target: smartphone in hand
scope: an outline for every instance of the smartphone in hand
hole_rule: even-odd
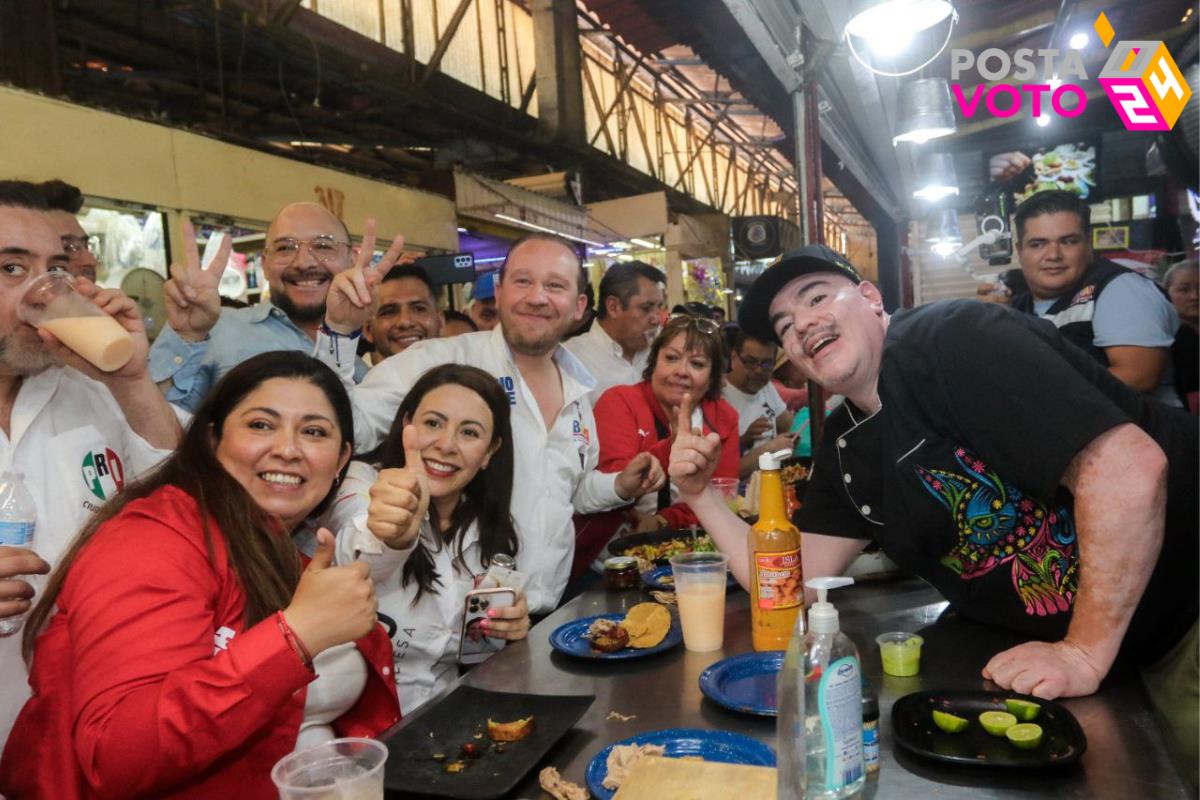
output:
[[[494,639],[487,636],[481,622],[488,618],[489,609],[511,607],[516,603],[516,591],[508,588],[473,589],[465,596],[463,619],[460,639],[458,660],[460,664],[475,664],[483,661],[502,649],[507,642],[502,639]]]

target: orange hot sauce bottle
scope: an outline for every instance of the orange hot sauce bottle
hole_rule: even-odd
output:
[[[761,455],[759,459],[760,481],[759,520],[749,529],[748,540],[751,594],[752,639],[755,651],[785,650],[791,637],[797,616],[803,611],[803,582],[800,532],[790,521],[786,512],[780,462],[791,453],[787,450]]]

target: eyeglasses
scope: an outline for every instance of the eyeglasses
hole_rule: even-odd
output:
[[[746,358],[742,353],[735,350],[734,353],[749,369],[764,372],[768,372],[773,370],[775,363],[775,359],[771,358],[758,360]]]
[[[73,255],[84,252],[91,252],[90,242],[90,238],[86,236],[78,236],[64,235],[60,237],[64,251],[69,255]]]
[[[348,243],[337,241],[330,237],[318,237],[306,242],[290,238],[277,239],[270,243],[267,249],[267,255],[270,260],[278,265],[285,266],[289,265],[295,261],[303,247],[307,247],[312,257],[322,265],[326,265],[339,259],[351,248]]]
[[[677,313],[669,317],[665,327],[679,328],[690,327],[694,328],[703,334],[710,335],[720,332],[720,325],[713,320],[707,318],[681,313]]]

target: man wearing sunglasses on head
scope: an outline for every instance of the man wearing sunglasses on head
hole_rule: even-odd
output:
[[[722,396],[739,414],[739,442],[742,455],[739,466],[739,478],[748,478],[757,468],[759,454],[793,448],[795,435],[790,432],[793,416],[771,381],[776,359],[776,346],[772,343],[762,341],[749,335],[741,327],[734,327],[729,336],[730,361]]]
[[[318,331],[324,318],[328,291],[334,276],[355,265],[369,265],[374,251],[374,221],[369,219],[361,248],[353,248],[346,225],[321,205],[305,202],[285,206],[267,229],[263,266],[271,300],[241,309],[221,308],[218,287],[231,248],[227,237],[207,270],[201,266],[192,225],[185,219],[183,225],[185,264],[172,264],[171,277],[164,286],[168,319],[150,351],[151,374],[172,403],[193,411],[220,377],[247,358],[268,351],[295,350],[313,354]],[[385,275],[403,253],[403,236],[397,236],[376,269]],[[354,365],[354,378],[357,383],[366,374],[366,365],[359,359]]]

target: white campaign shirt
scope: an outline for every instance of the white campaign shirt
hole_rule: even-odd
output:
[[[402,585],[403,568],[416,546],[396,551],[381,543],[366,527],[369,491],[377,476],[376,470],[361,461],[351,463],[335,504],[311,528],[325,526],[336,533],[336,564],[349,564],[358,559],[369,565],[376,590],[380,617],[391,639],[395,666],[394,676],[402,711],[406,716],[448,687],[458,677],[457,660],[465,596],[475,585],[475,576],[484,574],[477,528],[474,524],[462,536],[464,569],[453,564],[458,544],[439,547],[427,518],[419,534],[433,560],[439,579],[434,592],[425,592],[416,604],[417,584]]]
[[[565,342],[563,346],[575,356],[595,379],[597,385],[588,395],[593,407],[603,393],[614,386],[636,384],[643,380],[643,373],[648,362],[649,347],[637,352],[632,362],[625,359],[622,347],[609,336],[602,326],[601,320],[597,319],[588,331]]]
[[[599,450],[593,413],[587,394],[595,385],[594,379],[572,354],[560,345],[553,355],[562,379],[564,403],[549,432],[533,395],[515,365],[500,324],[493,330],[419,342],[375,365],[357,387],[351,381],[355,340],[318,334],[317,356],[337,370],[349,389],[354,408],[356,452],[366,452],[374,448],[387,433],[401,401],[419,377],[434,366],[450,363],[473,365],[497,377],[510,402],[514,446],[514,485],[510,510],[518,536],[517,569],[528,577],[525,589],[531,613],[547,613],[555,608],[565,587],[573,560],[575,540],[573,514],[603,511],[626,504],[615,491],[615,475],[596,472]]]
[[[54,367],[22,381],[12,411],[9,437],[0,430],[0,466],[21,472],[39,512],[32,549],[54,567],[88,516],[135,477],[167,457],[171,451],[154,448],[132,430],[115,399],[103,384],[67,367]],[[0,639],[0,674],[6,677],[0,693],[0,749],[5,742],[18,713],[29,694],[25,666],[20,654],[21,633]],[[40,591],[46,579],[33,581]]]
[[[746,430],[758,419],[765,416],[770,424],[769,430],[751,444],[751,449],[776,435],[777,418],[786,411],[786,405],[773,384],[769,382],[755,394],[747,394],[726,381],[722,389],[723,398],[738,412],[739,422],[739,437],[745,434]]]

